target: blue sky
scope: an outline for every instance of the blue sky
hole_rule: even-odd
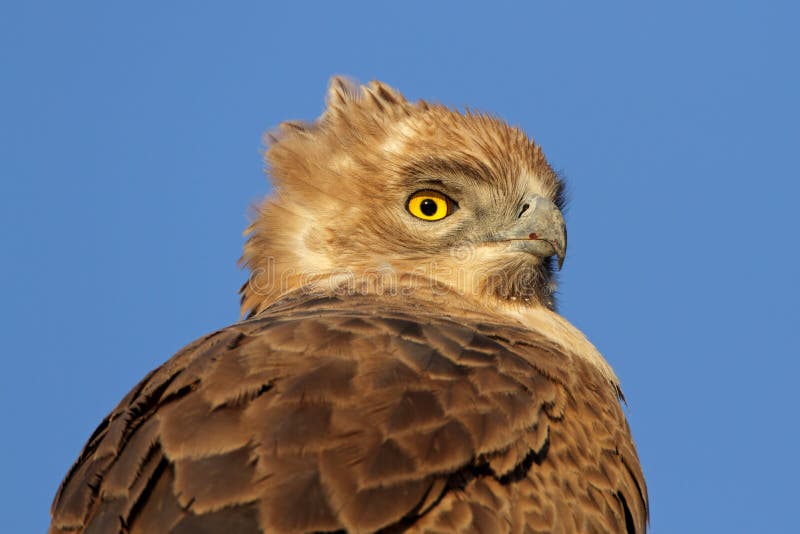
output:
[[[312,119],[321,112],[328,77],[339,72],[363,81],[380,78],[408,96],[490,111],[527,130],[568,179],[572,199],[568,215],[570,250],[561,279],[561,313],[586,332],[616,369],[629,402],[628,413],[649,485],[653,533],[786,532],[795,527],[800,472],[797,377],[800,368],[798,206],[800,179],[796,159],[800,138],[798,9],[783,2],[569,2],[497,3],[490,8],[464,2],[322,3],[213,2],[81,3],[5,2],[0,9],[0,222],[3,344],[0,398],[3,408],[0,502],[5,532],[44,532],[49,505],[58,484],[96,424],[140,378],[190,340],[238,319],[237,289],[246,276],[237,268],[248,207],[268,193],[259,153],[262,133],[286,118]]]

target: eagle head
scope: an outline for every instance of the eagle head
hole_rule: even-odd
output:
[[[547,162],[539,146],[518,129],[490,115],[468,111],[463,113],[423,101],[409,103],[397,90],[377,81],[361,87],[337,76],[330,83],[325,112],[313,123],[287,122],[267,135],[266,163],[274,186],[273,195],[258,208],[257,216],[246,232],[248,237],[241,263],[252,271],[242,290],[242,313],[253,315],[287,292],[309,285],[331,284],[340,286],[380,285],[384,291],[404,277],[482,299],[517,300],[523,305],[554,307],[554,267],[563,263],[567,241],[563,215],[563,183]]]

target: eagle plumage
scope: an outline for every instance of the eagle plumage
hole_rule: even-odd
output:
[[[424,102],[409,103],[395,90],[377,81],[361,88],[336,77],[330,87],[326,112],[315,123],[286,123],[269,136],[268,161],[275,188],[250,228],[243,261],[252,274],[242,290],[242,311],[248,318],[192,343],[143,379],[97,428],[60,487],[52,508],[51,533],[464,532],[645,532],[648,513],[647,488],[621,405],[619,384],[611,368],[584,336],[554,311],[553,255],[562,262],[567,240],[560,209],[562,185],[537,146],[520,131],[483,114],[457,112]]]

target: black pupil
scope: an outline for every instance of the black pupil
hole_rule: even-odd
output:
[[[434,215],[437,211],[438,207],[435,201],[431,199],[424,199],[420,204],[420,209],[423,214],[430,217]]]

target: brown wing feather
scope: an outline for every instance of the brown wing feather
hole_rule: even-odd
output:
[[[427,531],[454,532],[644,532],[647,516],[646,492],[636,453],[614,389],[588,362],[566,356],[540,335],[498,322],[465,324],[424,306],[362,297],[288,300],[249,320],[194,342],[141,382],[100,425],[62,485],[53,503],[51,532],[188,532]]]

